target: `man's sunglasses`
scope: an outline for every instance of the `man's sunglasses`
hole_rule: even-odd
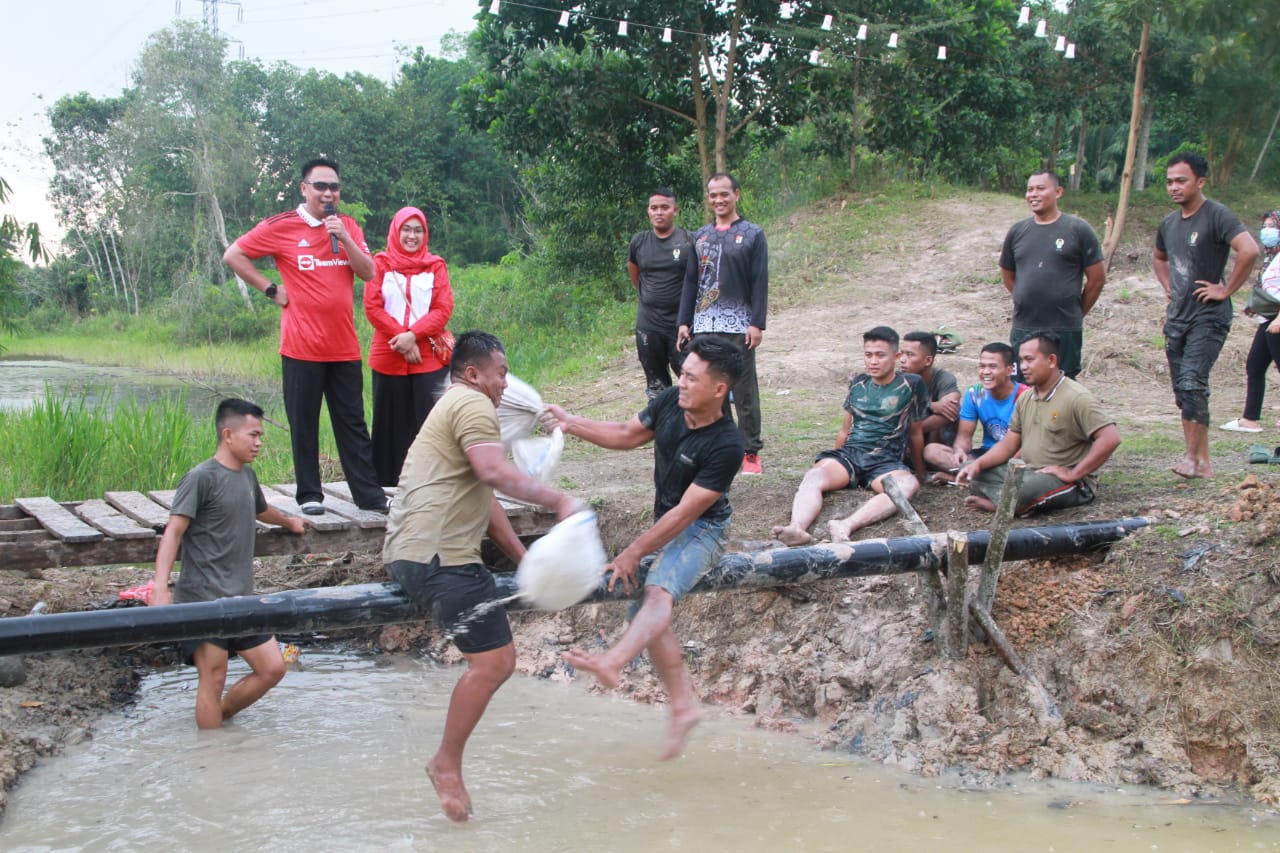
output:
[[[316,191],[320,192],[331,191],[336,193],[340,192],[341,186],[340,182],[308,181],[302,182],[311,185]]]

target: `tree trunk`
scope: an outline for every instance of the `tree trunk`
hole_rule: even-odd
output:
[[[1063,130],[1063,117],[1060,112],[1055,115],[1054,126],[1048,156],[1046,160],[1045,168],[1056,173],[1057,167],[1058,151]]]
[[[741,17],[741,13],[735,4],[729,32],[723,80],[716,84],[714,69],[707,56],[707,68],[716,101],[715,132],[715,168],[717,173],[728,172],[727,147],[729,137],[728,114],[731,104]]]
[[[1214,186],[1224,186],[1228,184],[1237,162],[1243,152],[1244,144],[1250,130],[1251,122],[1247,119],[1243,119],[1229,129],[1226,150],[1220,168],[1215,175]]]
[[[850,177],[855,187],[857,186],[858,148],[861,137],[860,87],[861,50],[855,56],[854,70],[853,93],[851,116],[852,136],[849,149],[849,157]]]
[[[1082,108],[1075,159],[1073,166],[1073,170],[1069,180],[1069,189],[1077,192],[1080,188],[1085,164],[1088,129],[1087,115]]]
[[[119,298],[116,286],[117,280],[116,272],[112,263],[111,254],[106,241],[103,231],[99,228],[98,235],[103,251],[103,256],[112,281],[113,289],[113,297]],[[128,293],[127,282],[121,280],[120,284],[123,289],[126,306],[126,310],[128,306]]]
[[[91,267],[96,278],[100,281],[104,278],[100,264],[96,255],[87,241],[85,241],[82,228],[76,227],[75,230],[76,237],[89,261]],[[118,297],[118,291],[116,282],[113,276],[106,276],[111,279],[111,283],[113,290],[113,299]]]
[[[706,135],[707,121],[707,112],[706,95],[702,83],[702,70],[703,58],[707,56],[705,36],[700,35],[694,41],[691,47],[691,83],[693,92],[695,115],[695,133],[702,177],[702,185],[704,190],[713,173],[710,166]]]
[[[1115,223],[1104,248],[1105,269],[1109,270],[1114,256],[1122,236],[1132,183],[1132,172],[1136,153],[1138,132],[1142,114],[1142,95],[1150,32],[1150,21],[1144,21],[1142,29],[1134,81],[1131,115],[1124,169],[1121,179],[1120,192],[1115,217]]]
[[[1144,101],[1134,169],[1134,189],[1137,193],[1145,190],[1150,134],[1154,115],[1155,99],[1151,98]]]
[[[1278,123],[1280,123],[1280,110],[1278,110],[1272,124],[1269,132],[1263,144],[1248,181],[1252,184],[1256,178],[1275,133]]]
[[[224,251],[228,248],[230,244],[225,229],[225,222],[218,199],[217,193],[210,188],[208,195],[213,230],[218,241]],[[253,311],[255,307],[249,293],[248,285],[236,274],[235,279],[242,297],[249,310]]]

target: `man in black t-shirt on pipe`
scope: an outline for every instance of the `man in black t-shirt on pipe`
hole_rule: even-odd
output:
[[[694,337],[689,344],[677,387],[665,390],[628,422],[602,422],[571,415],[558,406],[549,405],[543,423],[549,430],[556,427],[605,448],[621,450],[638,448],[654,440],[655,524],[619,553],[608,566],[610,591],[621,580],[625,591],[631,592],[639,574],[643,574],[644,594],[621,638],[603,654],[590,654],[575,648],[564,654],[568,664],[592,674],[608,690],[618,686],[622,668],[645,649],[668,694],[672,714],[660,760],[677,757],[688,734],[702,715],[680,643],[671,628],[673,604],[714,566],[723,551],[732,511],[726,494],[743,460],[743,443],[738,429],[724,409],[726,397],[742,374],[744,355],[738,344],[711,335]],[[654,554],[647,572],[639,572],[642,557]]]

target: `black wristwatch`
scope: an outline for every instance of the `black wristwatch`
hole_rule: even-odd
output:
[[[278,291],[278,286],[273,283],[267,286],[262,292],[268,298],[274,300]]]

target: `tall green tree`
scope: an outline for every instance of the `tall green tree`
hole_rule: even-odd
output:
[[[24,255],[32,262],[46,258],[46,253],[41,244],[39,227],[34,223],[24,225],[10,213],[4,211],[0,216],[0,328],[11,332],[19,304],[17,285],[19,275],[26,267],[22,259]],[[11,188],[0,175],[0,211],[9,201]],[[0,345],[0,353],[5,348]]]

